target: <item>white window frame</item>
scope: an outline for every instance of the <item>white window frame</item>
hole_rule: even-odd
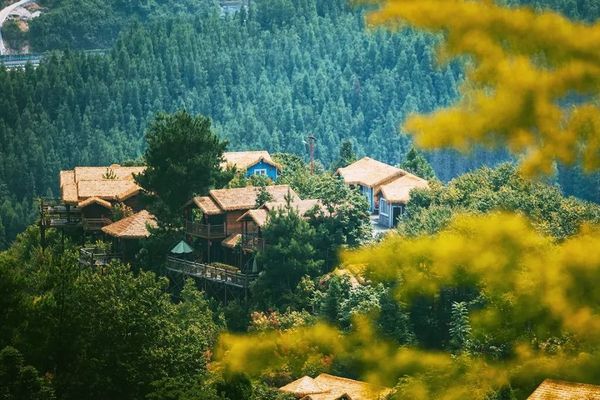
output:
[[[388,209],[388,205],[386,200],[382,197],[379,200],[379,213],[385,216],[389,216]],[[385,209],[385,213],[384,211]]]
[[[259,169],[255,169],[253,173],[253,175],[258,175],[265,176],[269,175],[267,174],[267,170],[266,168],[263,168]]]

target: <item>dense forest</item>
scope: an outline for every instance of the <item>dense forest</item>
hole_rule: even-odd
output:
[[[13,239],[34,217],[33,199],[39,196],[57,196],[57,171],[77,165],[108,164],[138,158],[144,149],[143,132],[149,119],[157,112],[182,109],[209,116],[220,135],[230,141],[229,149],[263,149],[304,154],[304,137],[311,132],[318,138],[316,156],[327,166],[331,164],[342,141],[350,138],[358,155],[366,155],[391,163],[400,163],[410,147],[410,138],[398,132],[399,123],[411,112],[427,112],[456,101],[463,72],[460,62],[439,66],[434,59],[436,37],[410,30],[394,33],[384,30],[366,30],[361,9],[350,9],[344,1],[307,0],[295,3],[289,0],[252,2],[249,12],[227,17],[220,16],[210,2],[190,1],[173,9],[164,2],[99,2],[73,2],[64,0],[47,3],[51,10],[31,24],[30,41],[49,40],[53,43],[35,45],[40,49],[112,47],[104,57],[69,51],[52,53],[39,67],[0,73],[0,245]],[[445,150],[427,154],[439,178],[445,181],[482,164],[493,165],[508,158],[507,153],[482,151],[466,156]],[[598,201],[598,176],[587,177],[578,171],[559,167],[557,179],[567,193]],[[593,1],[580,1],[575,8],[561,2],[555,3],[576,18],[589,18],[599,13]],[[73,13],[89,8],[104,14],[91,18],[73,18]],[[191,17],[175,16],[187,9],[194,11]]]
[[[87,20],[89,37],[80,42],[81,31],[68,32],[67,16],[73,0],[56,0],[38,25],[60,50],[49,52],[40,67],[0,72],[0,247],[0,307],[0,398],[48,400],[290,400],[294,397],[276,389],[298,378],[326,372],[389,387],[393,399],[525,400],[545,378],[599,384],[600,304],[597,288],[600,277],[600,218],[599,174],[585,177],[579,168],[557,166],[555,175],[531,180],[520,172],[508,153],[477,150],[465,156],[449,151],[422,153],[397,128],[409,113],[430,111],[456,101],[468,59],[439,67],[433,59],[439,38],[410,30],[392,33],[382,29],[366,31],[361,10],[348,8],[342,0],[256,0],[248,12],[222,17],[209,2],[188,0],[180,4],[198,5],[198,16],[178,16],[182,9],[168,10],[168,2],[112,0],[98,5],[102,18]],[[222,168],[223,150],[267,148],[282,167],[277,183],[289,185],[302,199],[319,199],[320,203],[301,216],[289,191],[281,207],[270,211],[261,232],[265,242],[251,254],[253,283],[237,293],[207,282],[212,276],[195,274],[196,280],[168,268],[167,255],[176,243],[193,247],[179,260],[200,265],[200,241],[184,236],[182,203],[213,188],[258,186],[254,208],[271,201],[268,178]],[[81,256],[81,246],[112,252],[118,247],[77,229],[43,229],[34,223],[36,196],[58,196],[57,171],[76,166],[115,163],[144,164],[148,167],[133,179],[144,189],[139,202],[159,220],[144,239],[122,249],[123,259],[88,263]],[[364,155],[381,159],[429,180],[428,188],[412,190],[396,231],[375,234],[366,199],[332,172]],[[511,19],[486,1],[461,3],[490,13],[467,13],[456,4],[441,0],[413,4],[439,7],[444,18],[480,28],[482,41],[507,43],[512,24],[481,24],[480,16]],[[527,3],[555,7],[580,20],[591,21],[600,13],[595,0],[538,1]],[[533,29],[532,37],[520,42],[532,58],[539,60],[538,45],[553,41],[543,29]],[[597,95],[600,78],[583,68],[566,87],[577,92],[590,80]],[[309,133],[317,137],[317,163],[308,163],[304,140]],[[111,47],[103,56],[78,52],[97,42]],[[134,211],[121,203],[111,206],[115,221]],[[531,26],[546,27],[547,20],[529,15]],[[593,40],[575,49],[596,54]],[[568,52],[574,40],[562,41],[567,58],[579,59]],[[580,136],[598,135],[594,127],[575,133]],[[214,262],[231,271],[243,272],[232,265]],[[538,123],[529,108],[522,113]],[[115,178],[108,168],[103,179]],[[589,64],[598,71],[598,58]]]

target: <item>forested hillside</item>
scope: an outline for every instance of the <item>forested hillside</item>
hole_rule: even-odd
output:
[[[399,163],[410,146],[410,138],[398,133],[398,126],[407,114],[415,111],[426,112],[454,102],[462,76],[462,65],[455,63],[439,68],[434,59],[435,37],[409,30],[397,33],[382,30],[366,31],[361,9],[350,9],[343,0],[305,0],[300,2],[258,0],[249,11],[228,19],[198,11],[209,3],[188,1],[198,16],[153,18],[166,8],[167,2],[150,2],[146,8],[123,2],[104,2],[97,8],[87,2],[54,1],[53,10],[31,27],[33,40],[86,36],[89,43],[71,43],[75,47],[101,47],[110,42],[111,35],[124,28],[111,51],[103,57],[70,52],[54,54],[36,69],[0,72],[0,244],[9,241],[34,218],[32,200],[38,196],[57,195],[57,171],[77,165],[108,164],[138,157],[143,149],[142,135],[148,120],[158,111],[172,111],[182,108],[209,116],[220,134],[230,141],[229,149],[259,148],[304,154],[304,137],[311,132],[318,138],[316,156],[327,166],[335,159],[342,139],[351,139],[358,155],[366,154],[390,163]],[[427,155],[442,181],[482,164],[495,164],[507,156],[483,152],[465,157],[445,151]],[[597,201],[599,196],[596,182],[567,171],[558,178],[568,183],[569,193]],[[95,24],[70,33],[59,29],[74,29],[75,14],[89,5],[97,12],[111,6],[109,14],[94,16]],[[120,22],[104,36],[101,25],[121,14]],[[591,2],[580,2],[579,17],[597,9]]]

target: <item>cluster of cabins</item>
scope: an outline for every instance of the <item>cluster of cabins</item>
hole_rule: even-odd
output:
[[[218,263],[235,267],[238,273],[247,275],[258,273],[253,254],[265,246],[262,231],[272,211],[290,205],[303,216],[316,208],[324,209],[319,199],[301,199],[290,186],[277,184],[282,168],[266,151],[243,151],[224,153],[224,167],[234,167],[247,176],[257,175],[267,177],[276,184],[261,188],[251,186],[236,188],[210,190],[207,195],[193,198],[181,209],[185,216],[185,239],[168,259],[175,270],[198,273],[192,262],[200,260],[204,264]],[[61,200],[42,203],[41,221],[42,233],[46,228],[54,227],[83,229],[83,236],[103,236],[112,242],[112,254],[132,254],[139,246],[139,242],[150,235],[150,228],[156,226],[156,219],[145,210],[141,198],[142,188],[137,185],[133,176],[144,171],[144,167],[112,165],[107,167],[78,167],[60,173]],[[338,169],[336,173],[347,184],[363,193],[369,204],[371,212],[378,215],[377,220],[380,225],[389,228],[393,227],[402,215],[412,188],[427,188],[427,181],[405,171],[366,157],[346,167]],[[84,258],[89,263],[110,261],[107,252],[83,248]],[[124,218],[113,222],[115,207],[120,207]],[[235,285],[247,285],[236,278],[229,276],[229,281]],[[270,200],[263,204],[258,204],[257,199],[267,194]],[[220,281],[227,274],[217,274]]]
[[[174,271],[247,289],[250,280],[258,271],[252,262],[254,253],[266,245],[261,234],[272,210],[290,205],[302,215],[322,206],[320,199],[302,199],[289,186],[276,184],[262,188],[251,187],[212,190],[205,196],[194,197],[182,208],[185,215],[185,240],[176,245],[170,258],[170,268]],[[112,252],[120,254],[136,249],[139,242],[150,235],[150,230],[157,225],[154,216],[144,209],[140,197],[142,190],[135,182],[134,175],[144,171],[144,167],[112,165],[108,167],[78,167],[60,173],[61,200],[42,203],[40,224],[42,235],[48,227],[82,229],[84,235],[102,235],[112,241]],[[427,181],[403,170],[366,157],[346,167],[338,169],[336,173],[346,184],[359,190],[367,200],[371,211],[380,225],[392,228],[401,217],[410,198],[410,191],[416,188],[428,188]],[[320,374],[315,379],[305,376],[279,389],[302,400],[371,400],[384,398],[392,390],[371,385],[367,383],[327,374]],[[551,400],[600,399],[600,386],[552,380],[546,380],[530,395],[529,400]],[[225,165],[234,166],[248,176],[261,175],[276,181],[282,169],[265,151],[224,153]],[[90,265],[109,262],[113,256],[104,251],[83,248],[80,262]],[[268,192],[270,200],[263,204],[256,204],[262,190]],[[118,205],[126,216],[114,222],[114,208]]]

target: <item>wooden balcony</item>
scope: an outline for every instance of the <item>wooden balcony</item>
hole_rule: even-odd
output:
[[[53,200],[43,199],[40,203],[40,223],[45,227],[53,227],[57,228],[70,227],[80,227],[82,224],[82,219],[81,210],[75,206],[67,205],[63,204],[60,200]]]
[[[113,221],[107,218],[82,218],[83,225],[83,229],[86,231],[98,231],[102,229],[102,227],[106,226],[113,223]]]
[[[113,261],[121,260],[121,257],[117,254],[109,252],[105,250],[92,247],[87,248],[81,248],[79,252],[79,264],[82,266],[95,267],[108,265]]]
[[[186,221],[185,225],[186,233],[190,235],[206,239],[214,239],[225,238],[227,234],[226,224],[206,224],[189,221]]]
[[[246,233],[242,235],[242,248],[247,251],[263,251],[265,247],[266,243],[262,237],[255,233]]]
[[[245,274],[237,269],[229,269],[204,263],[186,260],[172,256],[167,256],[167,269],[171,271],[198,278],[220,283],[226,285],[242,288],[248,288],[253,281],[257,278],[257,274]]]

